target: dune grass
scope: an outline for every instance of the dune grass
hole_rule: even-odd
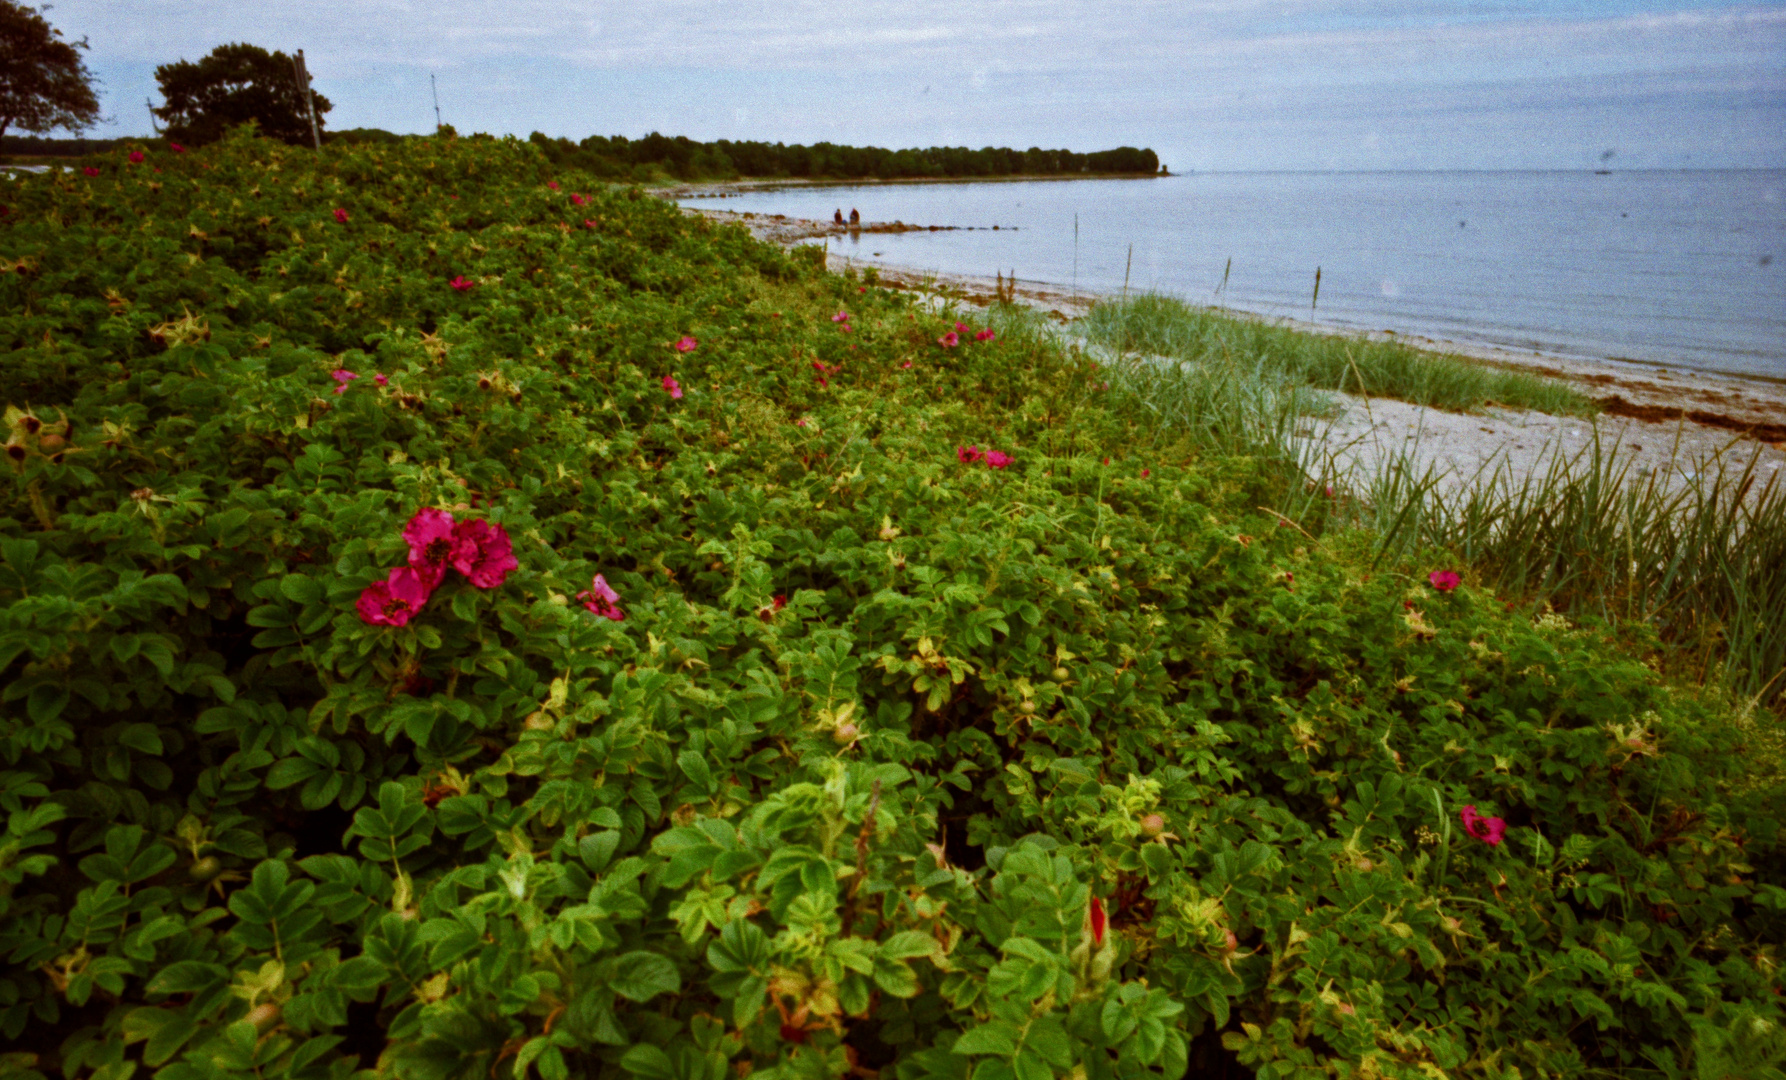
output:
[[[1399,347],[1323,336],[1193,309],[1172,298],[1145,295],[1098,306],[1075,327],[1099,356],[1111,403],[1134,414],[1138,454],[1174,428],[1190,432],[1212,456],[1245,456],[1267,463],[1278,481],[1263,507],[1323,540],[1370,545],[1378,565],[1415,566],[1449,558],[1484,587],[1538,612],[1548,606],[1568,619],[1603,622],[1636,645],[1653,638],[1655,659],[1673,675],[1779,712],[1786,707],[1786,484],[1721,459],[1696,467],[1691,478],[1669,480],[1664,471],[1638,475],[1598,437],[1574,454],[1552,454],[1542,472],[1517,476],[1505,463],[1449,487],[1409,449],[1398,450],[1369,475],[1338,469],[1318,418],[1330,408],[1320,387],[1340,388],[1339,370],[1329,382],[1308,373],[1333,363],[1360,370],[1367,385],[1387,382],[1402,369],[1424,380],[1398,396],[1417,401],[1420,390],[1460,407],[1516,397],[1521,386],[1530,391],[1525,407],[1567,413],[1586,400],[1563,385]],[[1003,332],[1055,333],[1044,319],[1010,304],[998,306]],[[1175,356],[1190,362],[1162,365],[1158,356]]]
[[[1223,362],[1270,370],[1293,384],[1399,399],[1452,411],[1468,412],[1493,404],[1563,415],[1590,415],[1595,411],[1591,399],[1559,381],[1414,348],[1405,344],[1310,332],[1243,315],[1196,307],[1168,295],[1145,293],[1098,303],[1078,325],[1088,342],[1124,353],[1141,353],[1202,363]]]
[[[1722,458],[1704,464],[1690,480],[1670,481],[1662,471],[1632,475],[1630,462],[1597,437],[1572,455],[1553,454],[1542,471],[1520,476],[1505,467],[1471,478],[1460,490],[1441,496],[1435,471],[1419,469],[1405,451],[1354,488],[1356,495],[1329,510],[1330,525],[1363,529],[1373,536],[1379,560],[1408,558],[1432,549],[1452,553],[1483,584],[1509,597],[1547,603],[1571,617],[1653,630],[1662,646],[1661,659],[1675,674],[1696,683],[1720,685],[1745,700],[1786,705],[1786,489],[1775,475],[1761,479],[1753,455],[1740,467]]]

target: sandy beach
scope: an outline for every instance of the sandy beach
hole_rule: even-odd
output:
[[[1505,471],[1515,479],[1544,471],[1557,453],[1567,458],[1588,448],[1597,434],[1604,450],[1617,454],[1633,479],[1655,474],[1672,483],[1690,483],[1709,468],[1743,469],[1752,459],[1763,484],[1786,466],[1786,383],[1672,367],[1517,350],[1486,343],[1429,338],[1386,330],[1356,336],[1372,340],[1398,340],[1420,349],[1538,373],[1571,383],[1599,404],[1604,413],[1592,421],[1493,406],[1478,414],[1453,413],[1392,399],[1337,395],[1344,411],[1306,430],[1322,437],[1338,471],[1366,474],[1388,455],[1409,448],[1423,468],[1430,465],[1444,475],[1443,487],[1459,486],[1477,475]],[[786,246],[849,234],[851,228],[826,221],[686,207],[685,212],[745,226],[757,237]],[[993,279],[873,264],[882,283],[895,288],[936,290],[959,302],[986,307],[996,301],[998,281]],[[1101,296],[1045,282],[1017,281],[1016,299],[1067,323],[1084,314]],[[930,231],[929,225],[864,221],[858,232]],[[1292,320],[1274,320],[1312,333],[1341,333],[1332,327]],[[830,254],[829,264],[835,271],[862,265],[841,254]],[[687,193],[673,188],[665,197]]]

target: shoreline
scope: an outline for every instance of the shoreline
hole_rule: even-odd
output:
[[[1182,174],[1162,173],[1081,173],[1077,174],[1012,174],[1003,176],[866,178],[851,179],[769,178],[751,178],[705,182],[677,181],[649,190],[660,198],[724,198],[728,192],[800,187],[806,188],[991,183],[1060,182],[1102,180],[1143,180],[1176,178]]]
[[[1375,341],[1397,341],[1418,350],[1541,375],[1569,383],[1600,406],[1603,416],[1586,420],[1493,406],[1478,414],[1451,413],[1387,398],[1334,394],[1344,408],[1325,431],[1324,440],[1336,466],[1368,469],[1393,448],[1410,444],[1420,462],[1447,472],[1455,483],[1472,474],[1504,468],[1520,478],[1545,469],[1554,455],[1578,452],[1596,436],[1638,477],[1661,473],[1672,483],[1689,482],[1715,460],[1739,469],[1752,460],[1762,484],[1786,467],[1786,381],[1514,348],[1486,342],[1441,339],[1389,330],[1361,331],[1207,305],[1225,316],[1265,321],[1303,331]],[[986,308],[997,300],[997,279],[862,262],[833,252],[826,261],[832,270],[873,268],[882,284],[895,288],[939,290],[963,302]],[[848,234],[851,230],[825,221],[683,206],[683,212],[747,227],[756,237],[785,246]],[[1067,324],[1082,316],[1105,295],[1045,281],[1007,281],[1021,302]],[[892,223],[864,222],[858,232],[895,231]],[[928,229],[901,223],[900,232]]]

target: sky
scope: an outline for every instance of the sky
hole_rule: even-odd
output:
[[[653,130],[696,138],[892,146],[1152,147],[1173,171],[1313,169],[1440,169],[1786,167],[1786,3],[1579,0],[726,0],[57,0],[47,17],[72,38],[86,37],[108,120],[94,136],[148,135],[155,66],[238,41],[305,55],[315,87],[335,103],[327,126],[424,133],[435,125],[429,76],[437,78],[441,117],[462,133],[641,136]]]

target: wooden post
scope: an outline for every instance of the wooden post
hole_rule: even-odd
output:
[[[302,48],[296,52],[293,62],[296,80],[303,97],[313,135],[313,142],[315,149],[320,150],[320,135],[314,105],[313,95]]]

